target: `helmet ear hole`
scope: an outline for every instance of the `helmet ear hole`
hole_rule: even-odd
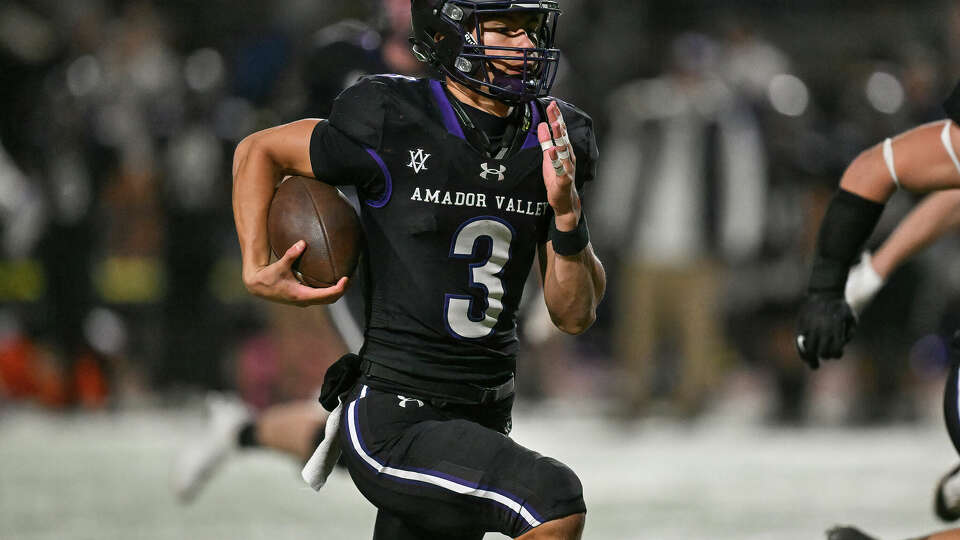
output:
[[[475,72],[474,63],[462,57],[458,57],[455,61],[455,67],[461,72],[469,74]]]
[[[411,38],[412,45],[411,49],[414,56],[420,61],[426,63],[431,64],[435,63],[436,59],[432,52],[422,45],[422,44],[414,42]]]

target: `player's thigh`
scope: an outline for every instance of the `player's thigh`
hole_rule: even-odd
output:
[[[396,418],[410,411],[396,411],[396,396],[370,394],[347,405],[344,454],[353,479],[362,493],[379,508],[434,533],[437,538],[466,538],[485,531],[496,531],[516,537],[545,522],[585,511],[580,481],[570,469],[558,461],[529,450],[502,434],[467,420],[430,419],[407,425],[391,436],[391,428],[404,423]]]
[[[404,519],[380,508],[377,513],[374,529],[373,540],[436,540],[440,538],[436,532],[420,528],[412,519]],[[462,531],[446,535],[450,538],[466,540],[482,540],[484,533],[478,530],[470,532]]]

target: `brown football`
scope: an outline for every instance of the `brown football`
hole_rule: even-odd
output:
[[[354,274],[362,249],[362,228],[357,214],[344,195],[336,188],[320,181],[298,176],[292,176],[284,179],[278,187],[271,202],[268,215],[268,236],[273,254],[279,259],[298,240],[306,240],[307,246],[293,267],[294,273],[303,284],[313,287],[331,287],[342,277]]]

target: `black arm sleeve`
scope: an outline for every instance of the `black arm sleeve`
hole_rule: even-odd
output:
[[[812,293],[821,292],[834,293],[842,295],[850,266],[855,262],[857,256],[878,222],[884,208],[883,204],[868,200],[844,189],[840,189],[833,198],[824,217],[819,233],[816,253],[808,290]]]
[[[960,124],[960,84],[959,82],[952,92],[944,102],[943,107],[949,117],[956,123]]]
[[[327,120],[322,120],[314,128],[310,142],[310,156],[312,168],[315,178],[326,183],[337,186],[346,185],[356,186],[361,199],[378,199],[386,189],[385,177],[370,150],[365,148],[333,126]]]

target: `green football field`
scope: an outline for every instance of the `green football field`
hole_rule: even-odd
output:
[[[630,425],[611,424],[572,405],[517,411],[513,436],[517,440],[569,464],[583,479],[588,507],[587,539],[737,539],[801,540],[823,538],[823,530],[835,523],[854,523],[882,538],[903,538],[940,528],[930,509],[934,480],[957,459],[944,431],[934,418],[919,426],[861,430],[844,428],[778,429],[761,427],[758,423],[709,418],[691,426],[654,420]],[[200,408],[148,409],[133,412],[56,414],[9,406],[0,412],[0,537],[4,539],[370,539],[374,510],[357,492],[346,474],[338,471],[319,494],[299,480],[298,467],[286,458],[262,452],[248,452],[231,460],[192,506],[180,506],[171,494],[169,473],[178,449],[200,434],[205,427]]]

